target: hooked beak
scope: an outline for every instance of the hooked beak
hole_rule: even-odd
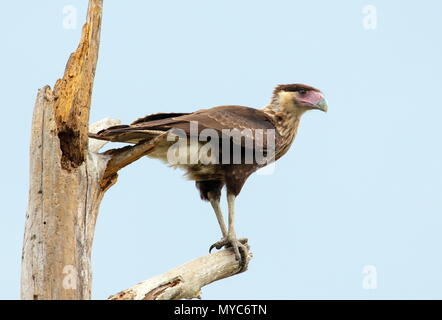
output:
[[[328,106],[327,102],[325,98],[323,98],[315,104],[315,108],[324,112],[327,112],[328,108]]]

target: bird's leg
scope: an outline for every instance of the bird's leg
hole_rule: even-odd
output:
[[[217,220],[221,230],[223,238],[227,238],[227,231],[223,216],[221,211],[220,204],[220,198],[218,197],[214,197],[212,193],[213,192],[209,192],[208,197],[214,211],[216,215]]]
[[[229,221],[228,231],[227,238],[230,244],[233,248],[235,254],[236,260],[238,260],[240,265],[242,268],[246,265],[247,261],[248,248],[241,242],[237,238],[234,228],[234,205],[236,196],[232,193],[228,193],[227,196],[228,205]]]
[[[227,235],[222,239],[211,246],[210,251],[214,247],[218,249],[225,247],[232,247],[235,254],[236,260],[238,260],[241,267],[244,268],[247,263],[247,258],[248,252],[247,241],[249,241],[245,238],[238,239],[235,232],[234,227],[234,209],[235,195],[228,193],[227,198],[228,203],[229,219],[229,223],[228,228]]]
[[[220,249],[223,247],[230,247],[231,245],[228,239],[228,234],[226,226],[224,220],[222,212],[220,206],[220,198],[215,196],[214,195],[213,193],[209,192],[208,195],[209,200],[212,206],[222,233],[222,239],[219,241],[210,246],[209,253],[213,248]],[[238,239],[242,244],[246,244],[247,243],[247,239],[243,238]]]

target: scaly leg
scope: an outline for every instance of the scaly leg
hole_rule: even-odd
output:
[[[234,228],[234,209],[235,195],[228,193],[227,196],[229,216],[229,226],[228,233],[227,237],[230,244],[233,248],[235,254],[236,260],[238,260],[241,267],[244,268],[247,263],[247,259],[248,249],[242,242],[238,240]]]
[[[231,247],[230,243],[228,239],[228,234],[226,226],[224,220],[222,212],[220,206],[220,198],[215,196],[214,195],[213,193],[209,192],[208,195],[209,200],[212,206],[222,233],[222,239],[219,241],[210,246],[209,253],[213,248],[220,249],[223,247]],[[247,243],[247,239],[243,238],[238,239],[242,244],[246,244]]]
[[[215,248],[219,249],[223,247],[232,247],[235,254],[236,260],[238,260],[241,267],[243,268],[246,266],[247,262],[248,249],[246,245],[248,240],[244,238],[237,239],[236,234],[234,228],[234,209],[235,195],[228,193],[227,198],[228,203],[229,219],[229,223],[228,228],[227,235],[225,236],[219,241],[211,246],[210,250],[215,247]]]
[[[218,197],[214,197],[212,192],[209,192],[208,194],[209,200],[211,204],[216,215],[217,220],[221,230],[223,238],[226,238],[227,236],[227,231],[225,223],[223,217],[220,207],[220,198]]]

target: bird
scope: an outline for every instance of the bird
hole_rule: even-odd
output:
[[[203,109],[188,113],[155,113],[138,119],[129,125],[113,126],[95,133],[89,133],[90,138],[116,142],[135,144],[152,141],[162,135],[169,134],[174,138],[158,139],[148,157],[160,160],[171,166],[184,170],[187,178],[194,181],[202,200],[210,202],[221,230],[222,238],[210,246],[209,253],[212,249],[231,248],[241,268],[245,267],[249,247],[247,238],[237,238],[235,230],[235,201],[248,178],[259,169],[279,159],[288,151],[296,137],[301,117],[306,111],[315,110],[327,112],[328,106],[323,93],[312,86],[298,83],[277,85],[272,92],[270,103],[259,109],[235,105],[226,105]],[[176,140],[181,138],[191,140],[206,132],[210,131],[210,139],[197,139],[193,145],[188,141],[181,144],[185,151],[181,156],[171,159],[171,155],[176,155],[180,153]],[[220,206],[221,191],[225,188],[227,193],[228,223],[227,227]],[[210,142],[212,148],[205,155],[197,152]],[[258,161],[258,152],[266,157],[266,161]],[[244,134],[238,138],[228,132],[239,132]],[[189,157],[197,156],[196,161],[189,161]],[[247,137],[250,144],[246,143]]]

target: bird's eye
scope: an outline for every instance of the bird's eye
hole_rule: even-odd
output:
[[[302,95],[306,94],[307,90],[303,89],[299,89],[301,90],[298,90],[298,93]]]

